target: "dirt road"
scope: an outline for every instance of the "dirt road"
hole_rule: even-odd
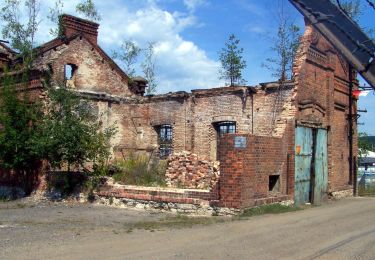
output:
[[[166,216],[162,214],[152,214],[144,212],[85,205],[64,205],[58,204],[29,206],[5,203],[0,203],[0,259],[375,259],[375,198],[352,198],[328,203],[319,207],[277,215],[263,215],[243,220],[227,221],[222,223],[194,225],[193,227],[177,228],[182,225],[156,225]],[[144,227],[139,230],[134,227]]]

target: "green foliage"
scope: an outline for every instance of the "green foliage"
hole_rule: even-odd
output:
[[[0,18],[3,23],[2,34],[5,39],[9,39],[13,48],[19,51],[21,57],[25,59],[32,59],[32,50],[34,46],[36,32],[40,21],[38,20],[39,6],[38,2],[35,0],[5,0],[3,5],[1,7],[1,11]],[[28,14],[26,17],[21,15],[20,11],[22,7],[22,3],[26,9]],[[30,64],[30,60],[29,62],[26,64]],[[22,21],[26,20],[26,22]]]
[[[341,1],[335,0],[334,3],[335,3],[343,10],[348,14],[350,18],[352,18],[354,21],[358,22],[359,18],[363,15],[363,12],[361,6],[361,1],[359,0],[347,0]]]
[[[83,101],[71,91],[63,87],[56,89],[51,88],[47,91],[50,102],[47,108],[48,112],[45,116],[43,122],[37,125],[41,134],[38,140],[34,145],[39,151],[50,163],[52,167],[62,167],[65,163],[70,170],[70,166],[79,167],[83,167],[86,162],[92,162],[96,165],[101,165],[106,163],[110,154],[110,138],[114,135],[116,130],[113,126],[108,128],[103,129],[102,124],[96,115],[92,113],[92,109],[90,105],[87,101]]]
[[[157,86],[155,68],[156,61],[155,54],[155,42],[149,42],[146,48],[142,49],[136,43],[131,40],[125,40],[122,44],[119,51],[113,51],[112,56],[113,59],[118,59],[124,70],[130,78],[130,79],[136,76],[136,71],[135,67],[138,59],[142,54],[143,60],[140,65],[143,73],[144,78],[148,81],[148,87],[145,92],[149,95],[156,93]]]
[[[120,52],[113,51],[113,56],[112,54],[113,59],[119,59],[122,64],[124,65],[124,69],[128,76],[131,78],[135,76],[135,69],[134,67],[140,54],[142,50],[141,48],[136,45],[133,41],[129,40],[125,40],[122,44],[121,47]]]
[[[375,197],[375,185],[365,186],[367,185],[358,185],[358,195],[361,196],[371,197]]]
[[[0,161],[2,166],[8,169],[21,170],[31,170],[40,157],[40,155],[33,145],[39,136],[39,132],[32,127],[39,122],[42,115],[41,106],[37,103],[29,102],[28,93],[25,91],[21,92],[17,91],[15,82],[13,77],[5,73],[2,79],[1,85],[0,104]],[[20,83],[17,87],[22,89],[27,85]],[[25,82],[28,77],[27,71],[23,76]]]
[[[299,39],[301,36],[300,28],[294,23],[286,13],[284,9],[284,2],[280,2],[281,5],[279,6],[278,13],[279,18],[277,36],[272,39],[273,44],[271,48],[272,56],[266,59],[262,66],[266,68],[272,72],[272,76],[276,78],[281,81],[284,81],[292,78],[292,71],[294,59],[299,46]]]
[[[248,217],[260,215],[269,214],[279,214],[283,213],[297,211],[302,209],[297,207],[292,206],[288,206],[279,204],[267,204],[269,205],[264,205],[257,207],[247,209],[238,217]]]
[[[363,158],[367,156],[367,152],[370,151],[372,151],[373,146],[369,140],[367,133],[361,132],[359,133],[358,134],[358,148],[359,148],[358,152],[359,158]]]
[[[140,229],[147,230],[151,232],[159,231],[167,229],[180,229],[191,228],[195,226],[210,225],[218,223],[223,223],[231,220],[230,219],[221,217],[192,217],[184,215],[178,215],[174,216],[168,216],[161,219],[150,221],[141,221],[124,225],[127,230],[127,234],[131,232],[135,229]]]
[[[225,46],[219,53],[219,57],[221,64],[220,79],[224,79],[229,80],[231,86],[242,84],[246,81],[242,77],[242,70],[246,68],[246,62],[244,61],[242,56],[243,52],[243,48],[239,47],[240,40],[236,38],[235,34],[231,34],[228,40],[225,44]]]
[[[361,2],[361,0],[332,0],[334,4],[335,4],[347,14],[351,19],[357,23],[359,23],[359,21],[363,15],[364,13],[363,9],[364,7]],[[374,40],[374,38],[375,28],[370,28],[362,27],[360,28],[364,31]]]
[[[76,10],[77,12],[82,14],[88,19],[95,21],[100,21],[101,19],[101,17],[97,10],[97,9],[93,1],[91,0],[83,0],[83,1],[76,5]]]
[[[57,37],[63,35],[63,30],[62,25],[61,16],[63,12],[62,10],[64,6],[62,0],[57,0],[55,3],[54,7],[49,9],[49,13],[47,16],[47,17],[51,22],[55,24],[56,27],[50,29],[50,34],[55,37]]]
[[[145,78],[148,82],[148,87],[146,90],[146,94],[150,95],[155,93],[157,89],[157,85],[155,73],[155,61],[156,63],[155,57],[155,53],[154,49],[155,43],[151,42],[149,42],[147,48],[143,51],[145,51],[145,58],[141,65]]]
[[[119,170],[119,172],[113,175],[115,181],[130,185],[151,186],[165,186],[165,174],[167,165],[165,161],[159,161],[156,159],[151,159],[146,156],[136,156],[132,153],[126,160],[118,161],[115,164]]]

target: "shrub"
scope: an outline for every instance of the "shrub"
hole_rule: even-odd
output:
[[[155,158],[151,159],[149,157],[142,155],[137,156],[133,154],[126,159],[115,163],[119,171],[113,175],[114,180],[121,183],[130,185],[151,186],[165,186],[165,175],[167,164],[165,160],[159,160]]]

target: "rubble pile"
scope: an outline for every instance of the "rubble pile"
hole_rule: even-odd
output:
[[[182,188],[195,189],[209,189],[215,186],[215,185],[219,179],[220,173],[220,161],[214,161],[200,160],[197,155],[189,152],[182,152],[180,153],[176,153],[168,157],[168,165],[166,173],[166,182],[168,187]]]

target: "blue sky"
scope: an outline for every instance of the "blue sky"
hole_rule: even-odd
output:
[[[95,2],[102,17],[101,25],[99,31],[99,43],[108,54],[119,48],[123,40],[130,39],[134,41],[141,47],[145,47],[148,42],[156,42],[156,56],[158,92],[162,94],[166,92],[223,86],[224,82],[218,79],[218,72],[220,65],[218,61],[218,52],[223,46],[229,35],[233,33],[241,40],[240,44],[244,49],[244,58],[248,64],[244,72],[244,77],[249,85],[255,85],[260,83],[274,80],[269,71],[261,66],[264,60],[271,55],[272,37],[276,34],[277,26],[277,7],[281,0],[134,0],[96,0]],[[359,129],[375,136],[375,95],[371,93],[366,97],[360,97],[359,108],[366,109],[370,112],[361,116],[360,121],[366,124]],[[362,0],[365,12],[360,21],[361,26],[372,26],[375,16],[375,11],[368,7],[365,0]],[[52,25],[47,19],[43,18],[41,22],[38,37],[40,44],[52,38],[47,32]],[[284,1],[287,14],[303,29],[303,18],[288,2]],[[71,14],[75,15],[75,6],[79,0],[64,0],[64,11]],[[53,6],[53,0],[41,0],[40,16],[46,17],[49,8]]]

